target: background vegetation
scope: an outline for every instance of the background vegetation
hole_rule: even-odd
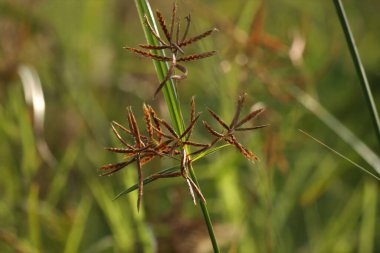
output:
[[[248,104],[267,108],[256,123],[270,123],[270,127],[242,137],[244,144],[260,156],[260,162],[252,165],[230,147],[210,156],[195,167],[215,225],[216,235],[223,252],[356,252],[367,253],[380,251],[379,182],[298,131],[303,129],[366,168],[376,167],[368,158],[370,152],[359,147],[365,143],[378,155],[379,150],[369,114],[332,1],[258,1],[248,0],[188,1],[182,0],[178,2],[181,16],[192,13],[191,35],[215,26],[221,31],[190,50],[218,50],[217,56],[187,65],[190,77],[179,85],[182,107],[187,113],[191,96],[196,95],[197,109],[205,111],[206,105],[227,119],[233,116],[237,96],[243,92],[249,93]],[[124,45],[134,46],[145,40],[133,1],[119,0],[12,0],[0,0],[0,252],[209,252],[211,247],[199,208],[194,206],[182,179],[162,180],[145,187],[142,212],[138,215],[135,206],[136,192],[113,201],[115,195],[137,181],[133,170],[126,169],[111,177],[98,177],[97,168],[107,163],[122,159],[102,149],[116,143],[109,126],[111,120],[126,123],[126,106],[132,105],[136,114],[141,114],[142,101],[147,102],[166,113],[162,98],[151,99],[158,83],[150,60],[140,58],[122,49]],[[380,36],[379,2],[345,0],[345,6],[376,100],[380,101],[380,51],[378,47]],[[29,72],[35,70],[41,81],[46,104],[44,132],[39,129],[30,104],[26,102],[20,74],[20,65]],[[172,1],[152,0],[151,4],[169,17]],[[339,136],[345,130],[331,116],[350,129],[357,138],[348,143]],[[153,171],[170,166],[172,162],[164,160],[144,169]],[[198,141],[207,138],[200,125],[196,134]]]

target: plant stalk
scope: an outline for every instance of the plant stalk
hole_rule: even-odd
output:
[[[353,35],[351,31],[347,17],[341,0],[334,0],[334,2],[338,16],[344,32],[345,36],[351,55],[351,57],[354,63],[356,71],[358,76],[365,95],[375,129],[379,146],[380,148],[380,121],[378,113],[376,106],[366,74],[362,63],[360,57]]]
[[[169,79],[162,90],[163,95],[168,107],[172,122],[176,131],[181,134],[184,130],[184,124],[182,114],[178,97],[175,85],[172,79]],[[153,14],[148,0],[135,0],[136,7],[137,7],[141,23],[147,40],[149,44],[154,45],[159,45],[159,41],[152,35],[147,27],[146,27],[144,19],[144,15],[146,15],[150,23],[154,29],[158,32],[157,26],[155,22]],[[200,200],[199,202],[204,218],[208,231],[211,242],[215,253],[220,253],[217,243],[209,213],[206,204]],[[160,82],[165,79],[166,74],[168,71],[169,67],[167,62],[161,62],[153,60],[157,75]],[[192,166],[187,169],[189,169],[189,173],[191,178],[200,190],[199,184]],[[152,50],[152,53],[164,56],[165,55],[164,50]],[[185,150],[189,153],[189,150]]]

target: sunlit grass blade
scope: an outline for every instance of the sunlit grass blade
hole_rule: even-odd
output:
[[[21,65],[18,70],[18,73],[21,79],[24,90],[25,100],[28,106],[33,113],[33,125],[36,137],[36,147],[39,152],[41,156],[51,168],[55,168],[57,161],[49,147],[46,141],[44,125],[45,123],[45,108],[46,110],[44,94],[40,78],[37,72],[33,67],[25,65]]]
[[[364,67],[361,61],[359,53],[357,49],[355,41],[352,33],[350,27],[348,20],[346,16],[344,8],[341,0],[334,0],[334,2],[338,16],[344,32],[345,36],[351,55],[351,57],[354,63],[356,71],[363,89],[363,91],[367,101],[369,110],[372,118],[376,133],[379,144],[380,146],[380,121],[378,113],[374,99],[372,93],[365,71]]]
[[[337,155],[350,163],[364,172],[370,175],[376,179],[380,181],[380,178],[363,167],[353,161],[340,153],[332,148],[330,147],[326,144],[314,137],[304,131],[300,129],[299,130],[300,132],[304,134],[318,143],[331,151]]]

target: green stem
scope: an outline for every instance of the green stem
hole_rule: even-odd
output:
[[[346,38],[347,43],[351,54],[351,57],[354,63],[357,74],[359,77],[370,111],[373,123],[375,128],[378,141],[380,146],[380,121],[376,106],[371,90],[364,68],[360,58],[359,52],[358,52],[355,41],[348,22],[344,9],[342,2],[339,0],[334,0],[335,7]]]
[[[170,79],[166,83],[162,90],[163,95],[168,107],[170,115],[174,125],[175,130],[180,133],[184,131],[182,116],[178,97],[175,86],[174,81]],[[143,27],[144,32],[147,40],[149,44],[159,46],[159,42],[150,32],[145,24],[144,15],[146,15],[150,23],[155,30],[158,31],[156,23],[148,0],[135,0],[135,3],[138,10],[140,21]],[[158,78],[161,82],[165,77],[169,67],[167,62],[163,62],[152,60],[155,67]],[[155,54],[165,56],[165,52],[162,50],[150,50]]]
[[[207,208],[206,203],[200,200],[199,202],[207,227],[210,239],[215,253],[219,253],[220,252],[218,246],[217,241],[215,236],[211,219]],[[190,176],[194,182],[198,187],[201,190],[195,173],[192,167],[192,165],[190,165],[189,172],[190,172]]]
[[[182,133],[184,130],[184,124],[179,101],[176,89],[173,80],[169,79],[162,90],[163,95],[170,113],[171,119],[173,123],[175,129],[178,133]],[[141,23],[143,26],[146,38],[149,44],[154,45],[159,45],[159,41],[152,35],[147,27],[146,27],[144,19],[144,15],[146,15],[150,23],[156,31],[158,31],[151,8],[148,0],[135,0],[136,7],[137,7]],[[215,235],[213,229],[213,227],[206,204],[202,201],[199,201],[201,208],[208,230],[210,239],[215,253],[219,253],[219,249],[217,244]],[[165,79],[166,74],[169,68],[168,63],[164,62],[160,62],[153,60],[154,65],[160,82]],[[200,190],[200,187],[193,169],[190,165],[189,172],[192,179]],[[160,55],[165,55],[164,50],[152,50],[152,53]]]

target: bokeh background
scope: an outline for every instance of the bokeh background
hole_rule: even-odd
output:
[[[240,140],[261,159],[253,165],[232,148],[226,148],[196,163],[195,168],[213,221],[222,252],[380,252],[379,182],[297,130],[304,130],[359,164],[373,171],[379,150],[367,107],[332,1],[191,0],[178,0],[180,16],[192,14],[191,34],[195,35],[216,26],[219,32],[188,49],[188,53],[217,49],[217,56],[188,64],[189,78],[178,85],[182,107],[187,121],[190,96],[196,96],[197,110],[204,111],[208,106],[228,120],[234,115],[236,97],[244,92],[249,93],[245,114],[252,108],[265,107],[265,112],[257,119],[256,124],[271,124],[267,128],[239,136]],[[0,252],[211,252],[211,246],[199,207],[193,205],[184,181],[180,178],[155,181],[145,187],[142,211],[136,212],[136,191],[115,201],[114,196],[137,181],[133,165],[110,177],[99,177],[97,169],[105,164],[119,161],[123,158],[107,152],[102,148],[118,145],[110,129],[110,121],[126,124],[126,107],[131,105],[137,115],[141,115],[143,101],[149,103],[169,120],[162,96],[152,98],[158,83],[152,62],[124,50],[123,45],[134,46],[145,41],[134,2],[128,0],[0,0]],[[344,4],[377,102],[380,103],[380,32],[379,1],[364,1],[344,0]],[[143,168],[146,175],[173,165],[171,161],[163,159]],[[169,18],[172,1],[151,0],[152,9],[159,9]],[[194,136],[203,143],[210,140],[200,122]],[[363,144],[374,151],[356,148]],[[205,112],[201,118],[206,121],[209,117]],[[341,136],[349,128],[349,137]]]

